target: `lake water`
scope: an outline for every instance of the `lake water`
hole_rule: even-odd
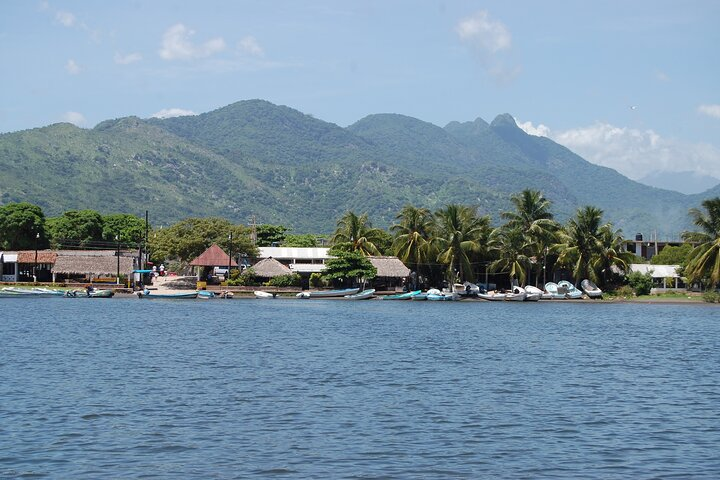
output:
[[[327,300],[233,300],[45,299],[0,299],[0,478],[293,478],[598,478],[720,478],[720,309],[707,305],[651,305],[553,301],[536,303],[339,301]]]

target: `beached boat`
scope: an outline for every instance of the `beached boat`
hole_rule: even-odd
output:
[[[296,295],[296,297],[301,298],[324,298],[341,297],[358,293],[361,290],[358,288],[350,288],[346,289],[334,290],[307,291],[301,292]]]
[[[255,291],[254,294],[255,298],[262,299],[269,299],[276,298],[277,293],[273,293],[262,291]]]
[[[589,298],[602,298],[602,290],[597,287],[591,280],[586,279],[581,282],[581,288]]]
[[[477,296],[480,291],[480,287],[467,281],[463,283],[457,283],[453,284],[453,291],[462,297],[473,297]]]
[[[5,287],[0,289],[0,293],[3,297],[18,296],[38,297],[57,296],[64,296],[66,292],[63,290],[56,290],[39,287],[26,288],[16,287]]]
[[[526,298],[526,291],[522,287],[514,286],[511,292],[506,293],[506,296],[505,300],[510,301],[524,301]]]
[[[416,295],[421,294],[421,290],[418,290],[414,291],[402,293],[382,296],[382,300],[408,300],[415,296]]]
[[[488,292],[478,294],[479,298],[490,301],[505,301],[506,297],[506,292],[497,291],[493,290]]]
[[[460,298],[458,294],[454,292],[444,292],[437,289],[430,289],[427,293],[427,300],[434,301],[450,301],[459,300]]]
[[[413,301],[424,301],[428,300],[428,294],[426,293],[419,293],[409,298]]]
[[[203,299],[212,299],[216,297],[216,295],[214,292],[205,290],[201,290],[199,291],[198,292],[198,298]]]
[[[86,291],[86,295],[91,298],[110,298],[114,296],[114,291],[111,289],[103,289],[91,288]]]
[[[543,291],[536,287],[529,285],[524,287],[526,294],[525,301],[538,301],[542,299]]]
[[[553,282],[547,282],[544,287],[546,292],[549,294],[549,298],[554,299],[567,299],[564,290],[560,292],[557,284]],[[546,299],[546,296],[543,296],[543,299]]]
[[[151,291],[145,288],[145,290],[137,292],[138,298],[159,299],[194,299],[198,297],[198,291],[186,292],[171,292],[161,293],[157,291]]]
[[[373,297],[375,292],[375,289],[369,289],[353,294],[345,295],[344,298],[350,300],[360,300],[369,299]]]
[[[564,290],[566,298],[571,299],[578,299],[582,298],[582,291],[576,288],[573,284],[565,280],[561,280],[563,281],[558,282],[558,292],[562,293]]]

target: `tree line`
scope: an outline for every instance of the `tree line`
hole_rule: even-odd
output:
[[[511,197],[512,209],[501,213],[504,224],[492,227],[489,216],[480,216],[473,206],[450,204],[434,212],[408,204],[396,215],[394,224],[387,230],[373,227],[368,215],[347,211],[337,220],[335,232],[329,237],[332,252],[354,252],[362,255],[395,255],[429,285],[438,285],[443,282],[476,281],[484,274],[505,274],[510,281],[541,286],[558,269],[566,269],[577,284],[585,277],[606,288],[622,280],[615,272],[627,272],[629,264],[641,260],[625,250],[622,231],[603,221],[603,211],[593,206],[582,206],[564,225],[557,222],[552,214],[550,201],[540,191],[527,189]],[[39,206],[24,202],[0,205],[0,250],[25,250],[49,248],[135,248],[147,250],[154,261],[184,265],[214,243],[236,256],[256,257],[258,247],[273,245],[315,247],[322,235],[289,233],[289,228],[277,225],[238,225],[222,218],[189,218],[165,228],[153,228],[140,217],[129,214],[102,214],[93,210],[73,210],[56,217],[46,218]],[[702,201],[702,209],[692,208],[689,213],[697,230],[682,233],[682,239],[690,243],[681,247],[667,247],[662,253],[683,265],[684,275],[690,281],[716,287],[720,282],[720,197]]]

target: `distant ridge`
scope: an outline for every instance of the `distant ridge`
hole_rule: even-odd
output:
[[[40,205],[47,215],[57,215],[67,210],[91,208],[105,213],[122,212],[141,214],[148,208],[154,225],[168,224],[190,216],[220,216],[245,224],[253,214],[259,222],[284,224],[299,232],[330,232],[344,211],[367,212],[376,226],[387,227],[406,203],[435,210],[451,202],[476,205],[481,214],[490,214],[498,224],[500,211],[510,208],[509,196],[526,188],[540,189],[553,203],[553,211],[561,222],[572,216],[578,207],[590,204],[604,209],[606,218],[630,236],[637,232],[657,231],[660,238],[674,237],[690,226],[687,211],[703,199],[720,193],[720,186],[696,196],[650,187],[626,178],[615,171],[589,163],[566,148],[546,138],[532,136],[519,129],[510,114],[498,115],[493,121],[451,122],[443,128],[411,117],[395,114],[372,114],[345,128],[315,118],[299,111],[262,100],[246,100],[198,115],[161,119],[122,118],[104,121],[91,130],[62,124],[0,135],[0,203],[27,201]]]

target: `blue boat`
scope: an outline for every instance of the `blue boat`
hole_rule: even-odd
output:
[[[151,291],[146,289],[137,293],[139,298],[160,299],[194,299],[198,297],[198,291],[187,292],[163,293],[159,293],[156,291]]]
[[[417,290],[415,291],[407,292],[403,293],[383,296],[381,298],[384,300],[408,300],[417,295],[421,294],[421,290]]]
[[[352,295],[357,293],[361,290],[358,288],[347,288],[349,289],[318,291],[305,291],[297,294],[296,297],[301,298],[321,298],[344,297],[347,295]]]

